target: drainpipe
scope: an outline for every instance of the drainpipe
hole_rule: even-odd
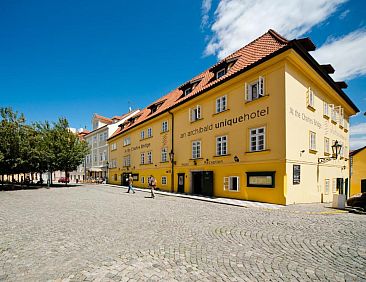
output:
[[[174,190],[174,165],[175,161],[174,160],[174,115],[173,113],[169,111],[169,115],[170,114],[172,119],[171,132],[171,153],[170,151],[171,157],[171,191],[173,194]]]

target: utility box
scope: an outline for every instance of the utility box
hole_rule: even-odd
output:
[[[334,194],[333,196],[333,200],[332,207],[335,208],[341,209],[345,209],[346,195],[344,194]]]

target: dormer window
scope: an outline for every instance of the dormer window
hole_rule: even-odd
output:
[[[186,96],[192,92],[192,87],[190,87],[184,90],[184,96]]]
[[[151,114],[157,111],[158,109],[166,100],[162,100],[150,105],[151,106],[146,107],[151,111],[150,114]]]
[[[220,69],[220,70],[216,72],[216,79],[218,79],[226,74],[226,68],[224,68]]]

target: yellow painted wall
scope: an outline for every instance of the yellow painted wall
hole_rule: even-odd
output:
[[[348,160],[347,160],[349,144],[349,132],[338,124],[333,123],[330,118],[323,117],[323,101],[336,105],[340,105],[346,109],[347,121],[349,115],[354,114],[349,111],[348,106],[345,102],[340,100],[334,90],[329,87],[317,73],[308,67],[306,63],[295,53],[291,53],[286,64],[286,155],[288,182],[287,204],[298,203],[320,202],[323,198],[323,202],[330,202],[333,198],[333,193],[338,193],[332,190],[333,178],[348,178]],[[344,158],[339,158],[322,164],[318,164],[318,158],[331,156],[325,154],[324,145],[324,137],[328,137],[330,141],[335,140],[341,141],[344,145]],[[301,169],[301,184],[293,184],[293,165],[300,165]],[[307,107],[307,91],[309,86],[314,92],[315,96],[314,109]],[[316,151],[310,150],[310,131],[316,132]],[[327,178],[330,182],[330,186],[327,192],[325,182]]]
[[[365,148],[359,152],[352,157],[352,166],[351,185],[350,196],[361,192],[361,181],[362,179],[366,179],[366,148]]]

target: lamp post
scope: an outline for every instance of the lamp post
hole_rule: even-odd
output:
[[[109,161],[106,162],[107,169],[106,184],[108,184],[109,176]]]
[[[173,149],[172,149],[169,154],[169,156],[171,163],[171,191],[173,194],[174,190],[174,163],[175,165],[174,157],[174,153]]]

